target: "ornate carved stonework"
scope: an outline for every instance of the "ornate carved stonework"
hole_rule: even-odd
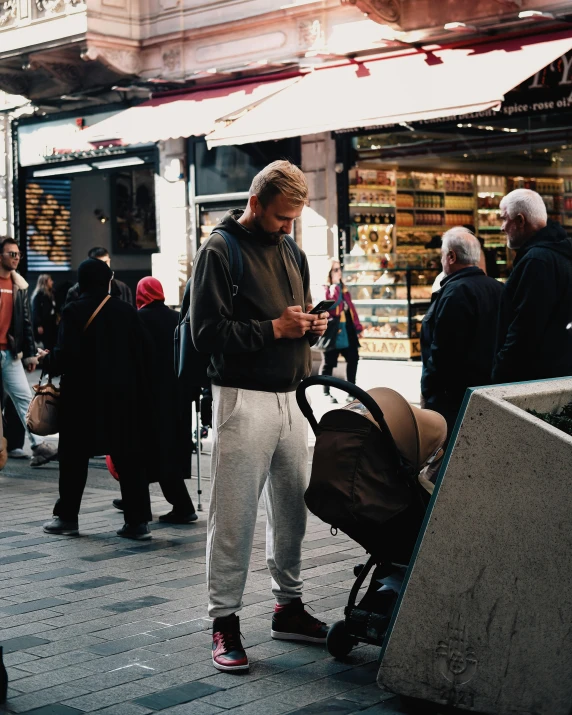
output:
[[[35,0],[35,2],[38,12],[43,13],[50,14],[54,14],[60,12],[64,9],[65,5],[64,0]]]
[[[299,46],[306,48],[318,48],[324,44],[324,33],[320,19],[313,19],[311,20],[303,20],[298,23],[298,36]]]
[[[0,2],[0,27],[3,27],[12,23],[16,19],[17,15],[17,0],[5,0]]]
[[[95,61],[99,60],[115,71],[123,74],[130,75],[137,74],[140,70],[140,60],[138,50],[107,48],[103,48],[90,45],[84,59]]]
[[[342,4],[348,4],[356,6],[359,10],[366,14],[373,20],[381,24],[399,25],[401,17],[401,0],[342,0]]]
[[[78,87],[82,82],[82,74],[80,66],[70,63],[65,63],[61,62],[57,63],[51,62],[41,62],[42,68],[49,73],[59,81],[70,87]]]
[[[180,47],[174,47],[164,51],[162,55],[163,65],[165,71],[171,73],[179,71],[181,68],[181,51]]]

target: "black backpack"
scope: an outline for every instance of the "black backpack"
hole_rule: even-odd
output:
[[[210,379],[207,374],[207,370],[210,364],[210,354],[198,352],[192,341],[190,321],[190,304],[191,278],[186,285],[180,312],[179,323],[175,330],[174,345],[175,372],[178,377],[180,385],[184,394],[195,393],[202,388],[210,386]],[[238,295],[239,285],[243,275],[243,260],[242,253],[238,239],[231,233],[223,229],[217,228],[213,233],[218,233],[223,237],[227,245],[230,271],[233,283],[233,296]],[[300,249],[291,236],[285,235],[285,241],[287,246],[294,258],[300,272],[302,272],[302,257]]]

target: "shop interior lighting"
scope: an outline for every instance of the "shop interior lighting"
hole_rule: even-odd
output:
[[[464,123],[457,123],[457,128],[473,128],[481,130],[490,131],[500,131],[508,133],[516,133],[519,131],[517,128],[499,127],[495,127],[491,125],[478,125],[470,123],[462,124]]]
[[[459,22],[452,22],[444,24],[444,30],[457,33],[472,33],[477,32],[477,27],[474,25],[469,25],[465,23]]]
[[[100,223],[104,224],[108,222],[109,220],[107,216],[99,209],[94,210],[94,214],[96,218]]]
[[[532,10],[527,10],[519,12],[518,19],[527,19],[543,21],[544,20],[555,20],[554,14],[547,12]]]
[[[103,161],[93,162],[93,166],[94,166],[98,169],[107,169],[123,167],[127,166],[131,166],[140,165],[146,163],[141,158],[137,157],[127,157],[120,159],[112,159]]]
[[[75,173],[87,172],[92,170],[91,166],[87,164],[76,164],[78,165],[70,166],[60,167],[48,169],[43,169],[34,171],[33,177],[42,177],[66,174]]]

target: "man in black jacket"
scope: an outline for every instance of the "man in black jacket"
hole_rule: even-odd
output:
[[[113,297],[117,297],[133,306],[132,290],[122,281],[113,278],[111,281],[110,294]],[[104,247],[94,247],[88,251],[88,258],[92,258],[101,260],[110,266],[111,260],[109,253]],[[79,283],[75,283],[68,291],[66,297],[64,305],[79,298]]]
[[[490,384],[493,363],[499,305],[503,287],[499,282],[489,277],[478,267],[481,251],[479,242],[470,231],[462,227],[455,227],[446,232],[443,237],[441,256],[442,264],[445,275],[440,288],[433,296],[432,303],[423,321],[421,339],[423,366],[421,385],[424,406],[442,414],[446,420],[450,436],[467,387]]]
[[[572,243],[564,229],[558,224],[547,220],[547,211],[541,196],[534,191],[518,189],[505,196],[499,205],[509,248],[516,249],[512,273],[506,283],[499,318],[497,351],[492,378],[495,384],[568,376],[572,375],[572,330],[567,327],[572,319]]]
[[[36,349],[31,321],[28,291],[28,284],[17,271],[21,256],[18,245],[12,238],[0,237],[0,354],[3,386],[5,392],[11,399],[22,423],[26,428],[26,415],[32,396],[29,384],[24,371],[24,365],[29,372],[33,371],[37,365]],[[43,465],[57,457],[57,448],[46,443],[37,436],[29,432],[33,455],[30,465],[34,467]]]

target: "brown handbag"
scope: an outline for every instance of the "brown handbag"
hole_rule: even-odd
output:
[[[42,386],[42,380],[44,376],[43,370],[42,372],[39,383],[32,388],[35,393],[29,405],[26,417],[26,423],[31,432],[40,436],[47,436],[59,433],[59,409],[60,389],[53,384],[51,378],[48,376],[48,382]],[[108,294],[90,317],[83,329],[84,333],[103,307],[110,298]]]

